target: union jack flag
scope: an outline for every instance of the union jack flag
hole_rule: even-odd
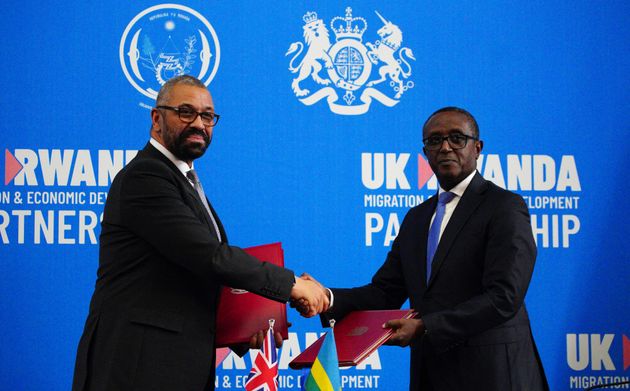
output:
[[[278,391],[278,361],[276,347],[274,338],[273,327],[269,327],[264,339],[263,345],[261,351],[257,354],[245,385],[245,391]]]

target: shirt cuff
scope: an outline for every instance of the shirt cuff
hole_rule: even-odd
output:
[[[330,301],[329,305],[329,309],[333,307],[334,300],[334,296],[332,290],[328,288],[324,288],[328,291],[329,295],[329,299]]]

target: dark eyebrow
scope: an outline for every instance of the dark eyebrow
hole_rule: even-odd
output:
[[[465,135],[465,133],[462,129],[456,128],[452,128],[448,130],[448,134],[458,133],[464,135]],[[436,134],[434,134],[436,133],[432,133],[427,137],[436,136],[440,136]]]
[[[453,129],[449,129],[449,134],[452,133],[457,132],[462,134],[466,134],[465,133],[462,129],[456,128],[451,128]]]
[[[183,107],[190,108],[194,110],[196,110],[194,106],[191,104],[187,103],[183,102],[185,103],[181,103],[178,107]],[[203,112],[205,113],[206,112],[214,113],[214,108],[210,106],[207,106]]]

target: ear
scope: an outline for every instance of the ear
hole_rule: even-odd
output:
[[[156,132],[157,133],[161,132],[161,129],[159,123],[160,119],[162,115],[160,111],[154,108],[151,111],[152,128],[152,132]]]
[[[423,146],[422,150],[424,155],[427,156],[427,153],[425,148]]]
[[[475,142],[476,156],[478,158],[480,154],[483,149],[483,145],[484,145],[482,140],[478,140]]]

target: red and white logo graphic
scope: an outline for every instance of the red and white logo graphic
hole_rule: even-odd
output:
[[[8,149],[5,149],[5,180],[4,185],[8,185],[18,173],[22,170],[23,166],[13,155]]]

